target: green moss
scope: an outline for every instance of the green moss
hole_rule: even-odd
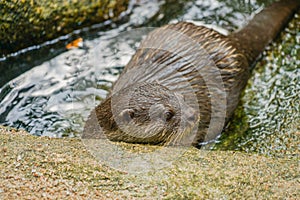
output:
[[[298,38],[300,29],[299,18],[297,14],[294,19],[290,22],[288,26],[263,54],[262,58],[257,64],[242,96],[242,100],[234,114],[232,119],[222,136],[219,142],[214,148],[225,150],[239,150],[249,152],[257,152],[268,155],[283,156],[299,156],[299,146],[300,138],[298,133],[300,132],[298,124],[300,123],[299,106],[299,84],[300,78],[295,74],[299,73],[300,48]]]
[[[116,171],[100,163],[90,155],[80,139],[57,139],[45,137],[35,137],[24,132],[0,126],[0,151],[1,155],[0,164],[0,195],[2,199],[19,198],[43,198],[74,199],[78,198],[103,199],[132,199],[136,198],[149,199],[246,199],[252,198],[265,199],[295,198],[300,195],[299,186],[298,158],[277,158],[237,152],[211,151],[202,151],[191,147],[169,167],[164,168],[160,170],[133,174]],[[122,143],[123,147],[135,152],[140,150],[145,153],[147,146],[127,144]],[[158,148],[151,146],[151,150]]]
[[[37,1],[14,1],[0,1],[1,24],[0,22],[0,55],[2,55],[16,51],[29,46],[39,44],[46,41],[71,32],[76,29],[96,23],[100,23],[108,19],[117,19],[118,15],[126,9],[128,1],[124,0],[117,1],[111,0],[105,0],[61,1],[43,1],[45,0]]]

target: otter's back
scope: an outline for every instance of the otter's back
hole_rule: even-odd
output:
[[[240,30],[230,35],[229,38],[237,44],[237,46],[247,58],[250,65],[253,64],[259,55],[265,48],[280,32],[285,26],[293,14],[299,9],[300,5],[300,0],[282,0],[272,4],[264,9],[253,17],[253,19],[249,21],[247,25]]]

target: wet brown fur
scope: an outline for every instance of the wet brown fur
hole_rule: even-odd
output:
[[[179,68],[174,67],[174,73],[182,73],[190,83],[195,92],[199,106],[200,121],[198,124],[198,132],[192,144],[198,146],[201,142],[214,139],[215,135],[210,136],[206,134],[211,118],[211,106],[214,100],[210,98],[208,89],[202,75],[196,70],[189,70],[191,67],[191,62],[181,60],[185,57],[189,59],[189,55],[194,53],[197,50],[189,46],[176,46],[176,43],[172,44],[174,49],[178,49],[175,54],[179,52],[181,56],[177,56],[170,52],[161,50],[142,48],[153,41],[163,46],[170,44],[170,36],[162,34],[165,30],[172,30],[184,35],[191,39],[196,43],[206,50],[208,58],[214,62],[220,72],[226,94],[226,117],[225,122],[227,122],[231,116],[239,101],[239,97],[249,78],[251,68],[259,55],[264,49],[267,44],[280,32],[290,17],[299,7],[300,3],[296,0],[288,0],[275,3],[258,14],[243,29],[228,36],[225,36],[211,29],[190,23],[182,22],[166,25],[151,32],[142,43],[140,47],[125,68],[117,83],[124,77],[126,73],[145,63],[153,63],[149,68],[150,72],[140,75],[143,76],[156,77],[164,85],[172,91],[179,92],[185,96],[184,88],[177,88],[175,79],[173,84],[166,81],[157,68],[162,65],[174,65],[179,63]],[[114,119],[111,109],[111,95],[98,106],[90,117],[89,121],[98,120],[101,127],[108,137],[110,133],[119,134],[111,140],[121,141],[158,144],[162,142],[158,135],[152,137],[145,142],[141,139],[130,137],[124,133],[118,131],[119,128]],[[130,84],[123,84],[123,90],[130,86]],[[174,130],[179,125],[174,124]],[[116,98],[123,98],[122,95]],[[170,75],[174,75],[171,71]],[[133,98],[141,98],[137,96]],[[96,130],[88,130],[91,132]],[[190,96],[186,95],[187,99]],[[184,100],[189,102],[189,99]],[[158,96],[162,94],[157,93]]]

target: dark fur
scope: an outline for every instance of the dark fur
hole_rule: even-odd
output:
[[[299,8],[300,0],[287,0],[275,3],[258,14],[243,29],[228,36],[223,35],[211,29],[184,22],[163,26],[150,33],[142,42],[140,47],[125,68],[123,73],[116,83],[119,92],[111,94],[97,107],[87,123],[97,119],[102,130],[110,140],[119,141],[157,144],[170,143],[183,139],[186,134],[180,133],[190,131],[198,124],[196,137],[192,141],[193,145],[197,146],[202,142],[214,139],[218,133],[208,134],[208,129],[212,118],[212,106],[219,98],[210,98],[213,91],[208,91],[208,86],[204,79],[210,68],[205,62],[201,63],[201,57],[192,57],[197,54],[197,49],[190,45],[177,44],[169,34],[162,34],[168,30],[175,31],[186,36],[205,49],[207,58],[202,60],[212,60],[218,69],[224,84],[225,94],[216,92],[216,97],[226,96],[226,107],[221,105],[214,111],[221,114],[226,108],[225,123],[230,118],[239,101],[239,97],[248,80],[251,68],[259,55],[269,43],[280,32],[294,12]],[[132,118],[135,125],[145,125],[150,123],[149,114],[151,105],[160,103],[165,107],[171,107],[175,114],[173,121],[166,123],[163,131],[158,128],[157,134],[147,138],[139,136],[138,129],[126,128],[121,131],[112,110],[112,104],[118,117],[121,115],[121,127],[124,119],[126,123],[125,127],[131,126],[131,122],[127,122],[128,117]],[[189,82],[196,96],[198,107],[193,104],[190,94],[184,86],[183,78]],[[172,52],[163,50],[143,48],[154,41],[163,48],[169,45],[176,51]],[[134,82],[140,80],[155,79],[160,84],[148,84],[136,86]],[[177,106],[185,104],[184,110],[191,108],[199,112],[183,113]],[[125,94],[137,88],[141,89],[140,93],[135,93],[128,100]],[[137,69],[143,73],[135,73],[129,77],[125,77],[130,71]],[[186,131],[179,128],[180,119],[186,124]],[[184,101],[176,97],[177,93],[183,96]],[[111,102],[112,97],[116,99],[115,104]],[[151,125],[155,128],[156,118]],[[192,66],[196,61],[200,66]],[[172,67],[168,71],[163,66]],[[183,77],[175,77],[179,72]],[[125,132],[135,132],[133,135]],[[124,114],[123,109],[128,109]],[[156,89],[161,85],[162,89]],[[145,107],[142,112],[141,107]],[[217,126],[214,130],[219,130]],[[141,133],[145,129],[140,129]],[[99,134],[95,132],[91,135]],[[219,117],[215,114],[214,118]]]

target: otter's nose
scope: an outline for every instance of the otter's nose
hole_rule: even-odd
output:
[[[194,123],[195,122],[196,122],[198,118],[197,119],[197,114],[195,110],[193,108],[189,107],[187,108],[186,108],[184,112],[185,112],[186,119],[190,122]]]
[[[187,120],[188,118],[188,122],[189,121],[195,122],[196,121],[196,117],[194,112],[192,115],[188,116]]]

